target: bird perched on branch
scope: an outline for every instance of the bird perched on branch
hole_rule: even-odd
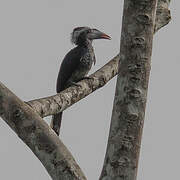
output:
[[[77,85],[76,83],[81,80],[87,78],[86,76],[90,70],[92,66],[93,62],[95,65],[96,61],[95,56],[92,44],[92,41],[96,39],[112,39],[108,35],[96,29],[92,29],[88,27],[78,27],[73,30],[73,31],[71,35],[71,42],[77,46],[70,51],[69,51],[63,60],[61,65],[60,68],[57,80],[56,89],[57,93],[61,92],[62,91],[72,85]],[[59,113],[55,115],[54,115],[52,119],[51,124],[52,129],[56,132],[57,135],[59,135],[60,128],[62,119],[62,112]]]

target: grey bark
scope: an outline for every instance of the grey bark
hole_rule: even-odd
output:
[[[157,8],[156,13],[156,20],[155,27],[154,29],[156,33],[160,28],[161,28],[168,24],[170,21],[171,20],[170,11],[168,8],[170,4],[171,0],[158,0]]]
[[[5,121],[16,133],[19,137],[32,151],[38,158],[42,163],[52,178],[54,180],[84,180],[86,179],[84,175],[70,153],[58,137],[50,127],[43,120],[40,116],[31,109],[28,105],[23,102],[11,92],[0,82],[0,115]]]
[[[139,155],[141,139],[144,121],[146,102],[150,69],[150,64],[152,49],[152,43],[155,24],[155,16],[157,0],[127,0],[124,2],[123,23],[122,27],[121,40],[120,57],[116,90],[112,115],[110,132],[109,136],[107,149],[102,173],[100,179],[105,180],[115,179],[122,180],[135,180],[137,173]]]

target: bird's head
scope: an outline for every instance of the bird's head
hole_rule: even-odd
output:
[[[74,29],[71,35],[71,42],[77,45],[81,45],[79,44],[83,43],[87,41],[91,41],[90,42],[95,39],[109,39],[110,41],[111,37],[104,33],[96,29],[92,29],[88,27],[78,27]]]

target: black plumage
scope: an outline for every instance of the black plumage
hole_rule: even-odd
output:
[[[74,84],[86,77],[91,68],[93,63],[95,64],[96,61],[94,52],[92,44],[92,40],[97,39],[109,39],[111,38],[107,35],[101,32],[96,29],[92,29],[88,27],[79,27],[74,29],[72,34],[71,41],[77,46],[67,53],[61,64],[57,80],[56,89],[57,93],[59,93],[73,84]],[[52,119],[51,126],[56,133],[58,135],[59,135],[60,125],[61,127],[62,116],[62,112],[59,113],[55,115],[54,115]]]

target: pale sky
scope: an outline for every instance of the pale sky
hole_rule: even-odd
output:
[[[94,45],[97,61],[96,65],[92,68],[91,73],[101,67],[119,52],[120,33],[123,1],[115,1],[93,0],[89,1],[81,0],[74,1],[64,0],[15,0],[0,0],[0,47],[1,51],[0,56],[0,80],[12,91],[23,100],[26,101],[55,94],[55,86],[60,64],[65,55],[73,46],[70,42],[70,34],[75,26],[89,26],[100,30],[108,34],[112,37],[112,41],[99,40],[95,41]],[[179,83],[180,71],[179,72],[180,62],[179,48],[178,41],[179,37],[180,23],[177,19],[180,13],[177,9],[180,5],[180,1],[172,1],[171,8],[172,20],[169,25],[160,30],[154,37],[152,63],[144,130],[140,157],[140,161],[138,175],[138,180],[162,180],[179,179],[179,160],[180,144],[179,139],[180,135],[179,100],[180,87]],[[116,77],[103,88],[97,91],[65,111],[63,118],[63,122],[61,132],[61,139],[71,152],[89,180],[95,180],[99,177],[103,164],[110,123],[115,85]],[[12,179],[17,180],[51,180],[45,169],[31,151],[3,121],[0,122],[0,140],[1,144],[0,153],[0,179],[8,180]]]

